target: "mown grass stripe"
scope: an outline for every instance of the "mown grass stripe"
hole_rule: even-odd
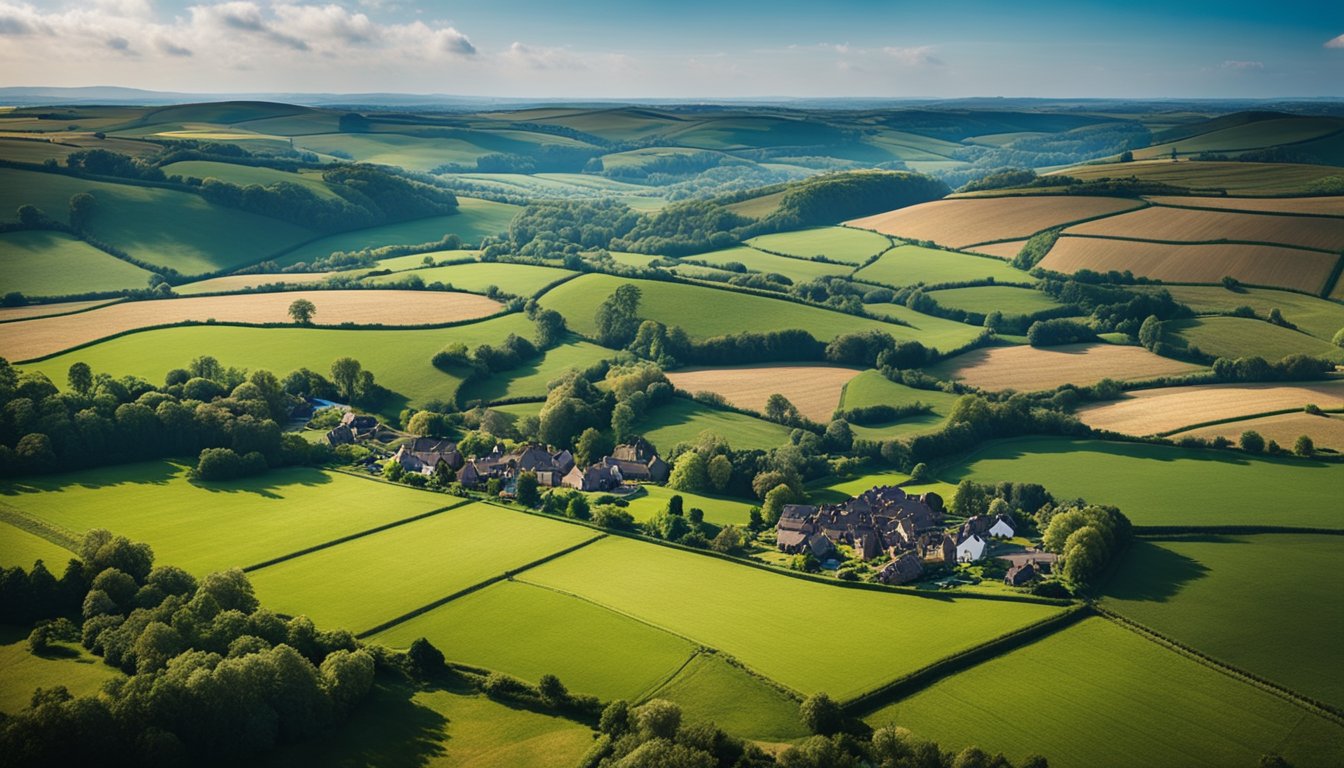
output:
[[[34,518],[0,501],[0,520],[24,531],[46,540],[73,553],[78,551],[83,537],[82,535],[56,524]]]

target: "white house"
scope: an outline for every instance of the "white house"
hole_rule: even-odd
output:
[[[1011,538],[1015,535],[1015,531],[1012,522],[1007,518],[1001,515],[997,517],[995,523],[989,528],[988,533],[991,537],[1004,539]]]
[[[956,549],[958,562],[966,563],[969,562],[976,562],[984,558],[987,546],[987,542],[978,535],[972,535],[958,544]]]

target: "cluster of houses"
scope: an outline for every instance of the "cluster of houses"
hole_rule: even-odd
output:
[[[379,431],[380,425],[376,417],[367,415],[359,415],[347,410],[343,415],[340,423],[326,434],[326,439],[332,447],[345,444],[353,444],[374,437]]]
[[[895,486],[877,486],[841,504],[821,505],[784,505],[776,528],[776,545],[782,552],[793,554],[808,552],[820,560],[831,556],[839,544],[848,545],[859,559],[867,561],[886,555],[891,559],[877,571],[877,580],[887,584],[903,584],[920,578],[929,565],[976,562],[987,556],[989,538],[1013,538],[1017,526],[1009,515],[970,517],[955,531],[944,530],[944,501],[937,493],[929,492],[914,496]],[[1035,572],[1016,574],[1023,584],[1035,576]]]

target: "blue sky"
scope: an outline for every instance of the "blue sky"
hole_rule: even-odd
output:
[[[922,2],[682,0],[678,2],[493,0],[417,3],[388,0],[79,0],[0,0],[0,85],[111,85],[203,92],[250,91],[403,92],[525,97],[671,98],[813,96],[934,97],[987,96],[1100,97],[1247,97],[1344,96],[1344,2]]]

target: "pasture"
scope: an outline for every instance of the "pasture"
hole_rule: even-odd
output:
[[[1169,142],[1156,144],[1133,152],[1136,159],[1159,158],[1169,156],[1173,149],[1179,154],[1189,155],[1205,152],[1232,153],[1280,145],[1304,142],[1329,136],[1344,130],[1344,120],[1334,117],[1285,115],[1281,117],[1250,121],[1223,127],[1224,121],[1214,120],[1214,129]]]
[[[1037,348],[1023,345],[984,347],[969,351],[930,366],[927,370],[936,377],[955,379],[972,386],[988,390],[1012,389],[1025,392],[1053,389],[1067,383],[1082,386],[1093,384],[1105,378],[1121,381],[1137,381],[1200,371],[1202,367],[1156,355],[1140,347],[1095,343]]]
[[[829,421],[838,404],[844,386],[860,372],[856,369],[825,365],[770,364],[716,368],[684,368],[666,374],[673,387],[692,393],[707,391],[719,394],[736,407],[764,413],[767,399],[773,394],[782,394],[806,417],[822,423]]]
[[[309,468],[278,469],[261,476],[233,481],[197,483],[189,479],[187,465],[160,461],[3,482],[0,486],[0,505],[78,537],[91,528],[104,528],[153,546],[157,562],[176,565],[198,576],[218,570],[247,566],[456,503],[456,498]]]
[[[750,568],[720,559],[612,536],[520,575],[517,580],[563,590],[733,656],[750,668],[799,692],[825,691],[842,700],[997,635],[1046,618],[1058,611],[1057,607],[1029,603],[922,597],[911,594],[892,594],[840,588]],[[891,632],[896,626],[920,626],[921,632]]]
[[[702,510],[706,521],[716,525],[746,525],[749,520],[749,508],[755,505],[755,500],[745,501],[741,499],[680,491],[653,484],[644,484],[634,496],[626,497],[629,503],[625,509],[638,521],[644,522],[665,508],[673,495],[682,496],[684,510],[698,508]]]
[[[278,183],[294,184],[309,190],[321,198],[340,199],[338,195],[323,180],[320,172],[289,172],[273,168],[212,161],[180,161],[162,167],[163,172],[170,176],[177,175],[187,178],[193,177],[201,179],[213,178],[244,187],[251,185],[267,186]]]
[[[1005,316],[1016,315],[1032,315],[1059,309],[1062,305],[1046,293],[1033,289],[1010,286],[981,286],[977,287],[944,289],[930,292],[926,294],[942,307],[987,315],[995,311],[1002,312]]]
[[[547,384],[571,369],[585,369],[613,356],[613,351],[589,342],[573,340],[547,350],[541,358],[527,362],[516,368],[473,380],[459,393],[461,402],[468,403],[479,400],[487,402],[504,399],[522,397],[544,397],[548,391]]]
[[[1337,254],[1344,249],[1344,219],[1317,217],[1287,216],[1241,211],[1222,211],[1156,206],[1076,225],[1065,230],[1067,234],[1191,243],[1220,241],[1264,244],[1321,250]]]
[[[862,425],[851,423],[850,427],[856,438],[878,440],[937,429],[946,419],[959,396],[937,390],[917,389],[891,381],[874,369],[860,373],[845,385],[840,408],[849,409],[879,405],[902,406],[920,403],[930,406],[931,410],[897,419],[890,422]]]
[[[497,313],[504,307],[498,302],[477,294],[428,291],[337,290],[264,293],[123,302],[85,312],[10,323],[0,345],[0,355],[12,360],[27,360],[49,355],[107,337],[151,327],[189,322],[224,322],[254,324],[292,323],[287,311],[293,301],[305,299],[317,306],[312,325],[442,324],[475,319]]]
[[[1087,164],[1061,169],[1058,173],[1087,181],[1105,178],[1133,178],[1197,190],[1218,189],[1236,195],[1292,195],[1305,193],[1313,182],[1341,174],[1338,166],[1285,163],[1251,163],[1232,161],[1187,161],[1173,162],[1169,159],[1126,163]]]
[[[876,486],[900,485],[909,481],[910,475],[894,471],[878,471],[855,477],[838,479],[833,477],[823,478],[808,486],[807,491],[811,500],[815,503],[831,503],[842,502]]]
[[[633,429],[639,431],[664,454],[669,453],[674,446],[682,442],[694,442],[701,432],[709,431],[727,439],[732,448],[739,450],[769,450],[788,442],[789,428],[779,424],[732,411],[718,409],[686,398],[676,397],[669,402],[651,410]]]
[[[1333,657],[1340,637],[1344,637],[1344,603],[1337,599],[1344,587],[1344,577],[1335,565],[1344,549],[1344,540],[1328,535],[1267,534],[1250,536],[1190,536],[1135,540],[1125,552],[1105,592],[1103,606],[1225,662],[1276,682],[1299,693],[1338,706],[1344,703],[1344,669]]]
[[[1344,349],[1318,338],[1257,319],[1219,316],[1176,321],[1165,325],[1170,340],[1197,347],[1206,354],[1230,358],[1257,356],[1274,361],[1291,354],[1302,354],[1329,359],[1338,362],[1344,361]]]
[[[665,685],[650,693],[649,697],[668,700],[680,705],[686,722],[712,722],[729,733],[746,738],[777,742],[802,738],[808,735],[799,718],[799,702],[774,686],[712,653],[699,653]]]
[[[1325,341],[1330,341],[1335,333],[1344,326],[1344,305],[1324,299],[1292,292],[1257,288],[1243,288],[1237,291],[1230,291],[1220,286],[1190,286],[1170,285],[1152,290],[1167,290],[1178,301],[1189,306],[1197,313],[1226,313],[1243,306],[1250,306],[1260,317],[1267,317],[1272,309],[1278,308],[1286,320],[1305,332]]]
[[[1076,412],[1080,420],[1094,428],[1135,435],[1165,434],[1189,426],[1288,409],[1300,409],[1310,403],[1327,410],[1344,409],[1344,379],[1320,383],[1259,383],[1217,384],[1137,390],[1125,393],[1121,399],[1082,408]]]
[[[1220,436],[1236,443],[1242,433],[1248,430],[1255,430],[1267,441],[1273,440],[1286,450],[1291,450],[1299,436],[1305,435],[1311,438],[1316,449],[1328,449],[1344,453],[1344,418],[1337,414],[1321,416],[1298,412],[1252,418],[1180,431],[1168,436],[1174,440],[1186,437],[1213,439]]]
[[[1107,765],[1152,765],[1221,768],[1232,765],[1252,765],[1265,753],[1280,753],[1294,765],[1328,765],[1344,743],[1344,728],[1259,689],[1204,666],[1103,618],[1093,618],[947,678],[864,718],[871,726],[900,725],[955,752],[972,743],[992,753],[1001,751],[1016,762],[1032,754],[1047,754],[1051,767],[1078,768]],[[1026,698],[1032,702],[1008,714],[1001,709],[1002,703]]]
[[[413,276],[418,277],[426,285],[439,282],[458,290],[485,293],[491,285],[506,293],[526,297],[533,296],[547,286],[575,273],[561,268],[528,264],[494,263],[473,262],[460,264],[414,269],[366,278],[364,282],[376,285],[398,284]],[[437,252],[425,255],[438,256]]]
[[[291,615],[308,614],[319,626],[347,628],[359,633],[457,592],[564,549],[601,535],[590,529],[480,503],[474,503],[342,543],[254,571],[250,575],[260,600],[274,611]],[[431,499],[452,501],[452,497],[425,493]]]
[[[78,649],[78,654],[71,656],[40,656],[30,653],[26,640],[27,630],[17,630],[7,626],[0,629],[0,669],[5,673],[0,678],[0,714],[15,714],[28,706],[36,689],[63,686],[76,697],[97,695],[104,682],[123,676],[118,670],[103,663],[101,659],[76,646],[61,644],[62,649]],[[30,569],[31,563],[23,566]]]
[[[26,530],[14,526],[6,522],[0,522],[0,566],[11,567],[17,566],[26,569],[31,569],[37,560],[42,560],[49,571],[59,578],[64,571],[66,563],[76,556],[74,552]]]
[[[347,252],[393,245],[414,245],[439,241],[447,234],[458,234],[468,246],[477,244],[483,236],[495,235],[507,230],[509,223],[521,207],[499,202],[458,196],[458,211],[453,214],[395,223],[330,235],[291,250],[273,260],[281,267],[325,258],[337,251]]]
[[[206,279],[173,286],[173,294],[185,296],[246,291],[264,286],[293,286],[320,283],[335,275],[359,274],[344,272],[297,272],[293,273],[254,273],[224,276]]]
[[[687,257],[687,259],[704,262],[721,268],[734,263],[742,265],[753,272],[782,274],[795,282],[807,282],[821,277],[835,275],[847,275],[853,271],[853,266],[816,261],[803,258],[786,257],[764,252],[748,246],[739,246],[731,248]]]
[[[864,308],[868,313],[893,320],[914,333],[914,338],[928,347],[937,351],[948,352],[961,348],[975,341],[983,331],[982,328],[916,311],[899,304],[889,303],[864,304]]]
[[[763,250],[806,259],[816,256],[823,256],[832,261],[855,265],[859,265],[890,247],[892,242],[881,235],[867,230],[844,227],[820,227],[758,236],[747,241],[747,245]]]
[[[1117,506],[1137,526],[1270,526],[1344,529],[1344,510],[1339,509],[1338,492],[1344,477],[1344,465],[1303,459],[1254,457],[1232,452],[1161,445],[1040,437],[1028,437],[989,442],[938,474],[939,478],[954,483],[967,479],[988,483],[1008,480],[1040,483],[1059,499],[1082,498],[1091,503]],[[1284,504],[1285,494],[1291,491],[1292,504]]]
[[[1072,196],[1028,196],[1022,197],[979,198],[933,201],[847,222],[848,226],[874,230],[881,233],[911,240],[928,240],[947,247],[960,248],[998,241],[1023,239],[1043,230],[1133,209],[1142,205],[1136,201],[1119,198]]]
[[[936,285],[946,283],[987,280],[1010,283],[1033,283],[1033,278],[1025,272],[1016,269],[999,259],[907,244],[898,246],[886,252],[874,262],[853,274],[855,280],[894,287],[902,287],[915,284]]]
[[[691,656],[695,649],[689,641],[582,599],[519,581],[503,581],[459,598],[375,635],[373,640],[394,647],[404,647],[423,636],[455,661],[505,672],[533,682],[546,674],[556,674],[571,690],[610,699],[637,699],[673,675]]]
[[[0,293],[18,292],[30,297],[64,296],[91,293],[110,293],[123,290],[148,288],[151,273],[147,270],[117,258],[65,233],[49,231],[18,231],[0,234]]]

